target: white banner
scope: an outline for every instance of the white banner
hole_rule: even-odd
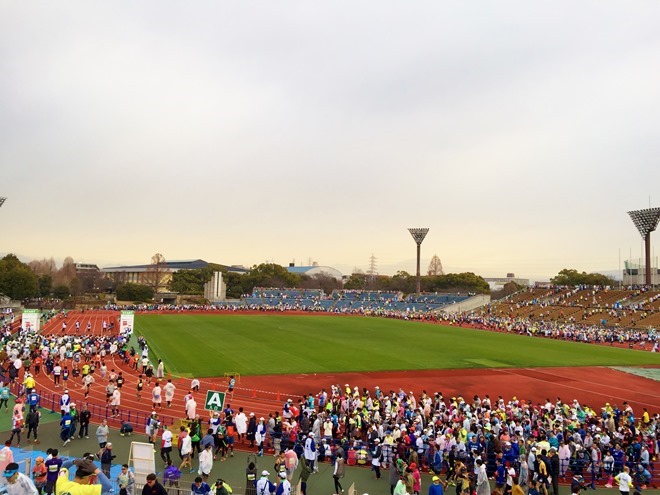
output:
[[[120,322],[120,332],[123,333],[127,332],[132,332],[134,327],[134,311],[121,311]]]
[[[41,314],[39,310],[35,309],[25,309],[22,313],[21,327],[26,330],[34,332],[38,332],[40,329],[40,318]]]

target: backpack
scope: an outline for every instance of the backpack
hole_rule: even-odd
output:
[[[28,425],[36,425],[38,421],[38,415],[36,411],[30,411],[26,417],[26,421]]]

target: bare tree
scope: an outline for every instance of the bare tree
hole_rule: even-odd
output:
[[[171,278],[171,270],[168,266],[166,261],[163,255],[159,253],[152,255],[151,262],[145,273],[144,280],[144,285],[151,287],[154,291],[154,293],[158,293],[166,289]]]
[[[444,275],[444,273],[441,261],[437,254],[434,254],[432,258],[428,267],[427,273],[429,276],[433,276]]]
[[[39,276],[46,275],[54,275],[57,270],[57,266],[55,261],[53,257],[49,259],[44,258],[40,260],[33,260],[28,264],[35,274]]]
[[[53,285],[64,285],[69,287],[73,280],[77,279],[77,273],[76,269],[75,262],[72,257],[68,256],[64,259],[62,267],[53,274]]]

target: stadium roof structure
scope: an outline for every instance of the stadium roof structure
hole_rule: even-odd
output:
[[[290,266],[286,267],[288,272],[301,275],[306,275],[311,276],[319,274],[325,274],[334,278],[341,281],[343,274],[334,268],[326,266],[321,266],[313,265],[311,266]]]
[[[173,272],[176,272],[180,270],[189,270],[206,268],[210,263],[200,259],[190,260],[167,261],[165,263],[168,269]],[[133,273],[138,272],[145,272],[153,265],[149,264],[142,265],[118,266],[104,268],[100,271],[107,273],[112,272],[129,272]],[[217,264],[222,268],[230,272],[243,274],[248,272],[249,270],[239,267]]]

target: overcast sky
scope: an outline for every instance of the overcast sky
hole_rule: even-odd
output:
[[[373,252],[379,273],[415,270],[415,245],[406,227],[430,227],[422,248],[422,271],[436,253],[448,272],[471,271],[484,276],[516,275],[542,281],[566,267],[587,271],[617,270],[620,259],[643,257],[641,239],[626,211],[660,205],[660,1],[436,1],[230,2],[118,1],[20,2],[0,0],[0,195],[10,198],[0,210],[0,253],[15,252],[24,260],[53,256],[106,265],[145,263],[158,251],[168,260],[195,259],[248,266],[265,261],[304,264],[310,259],[348,273],[355,267],[366,270]]]

